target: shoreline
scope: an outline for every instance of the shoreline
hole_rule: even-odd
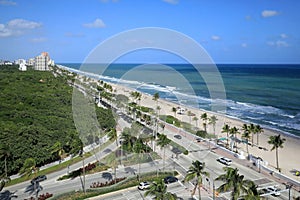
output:
[[[140,104],[144,106],[152,108],[155,110],[157,105],[161,106],[160,115],[169,115],[174,116],[174,112],[172,112],[172,107],[183,107],[186,111],[184,115],[175,114],[177,119],[194,125],[195,121],[191,121],[191,117],[187,116],[187,111],[190,111],[198,117],[197,126],[198,130],[203,130],[202,121],[200,115],[207,112],[208,117],[215,115],[218,119],[215,128],[216,137],[226,137],[226,133],[221,133],[222,128],[225,123],[231,127],[236,126],[240,131],[243,124],[250,124],[251,122],[224,114],[193,107],[185,105],[181,103],[168,100],[161,98],[158,99],[158,105],[153,99],[152,95],[138,90],[118,82],[112,82],[105,80],[104,81],[111,85],[115,91],[115,94],[121,94],[126,95],[130,100],[130,92],[137,91],[142,94]],[[279,166],[282,170],[280,171],[291,178],[299,181],[300,177],[294,176],[290,171],[295,169],[299,171],[299,159],[296,154],[297,151],[300,147],[300,138],[291,134],[287,134],[280,130],[275,130],[261,125],[264,131],[259,137],[259,146],[263,147],[263,149],[259,149],[256,145],[253,146],[249,145],[249,154],[260,157],[263,159],[267,166],[276,171],[275,151],[269,151],[273,147],[268,142],[270,136],[281,134],[280,135],[287,140],[283,143],[283,148],[279,148]],[[70,70],[76,73],[80,73],[81,75],[90,77],[94,81],[98,83],[100,76],[74,69]],[[246,155],[246,144],[242,143],[238,145],[240,150]],[[212,133],[212,126],[208,124],[207,129],[208,133]],[[256,144],[256,135],[253,136],[253,144]],[[236,137],[241,138],[241,133]],[[69,69],[68,67],[64,67],[64,69]]]
[[[256,135],[254,135],[253,142],[254,146],[248,145],[250,155],[261,157],[267,166],[277,172],[276,167],[275,150],[272,151],[270,150],[272,146],[268,143],[269,137],[280,134],[280,135],[287,140],[283,143],[283,148],[278,149],[279,153],[279,166],[283,174],[289,177],[298,181],[300,180],[300,177],[296,177],[290,171],[295,169],[299,170],[299,159],[295,153],[300,147],[300,138],[287,135],[279,131],[274,130],[266,128],[262,126],[264,132],[259,135],[259,147],[262,147],[266,150],[260,149],[256,145]],[[159,98],[157,106],[158,105],[161,107],[160,114],[164,114],[174,116],[174,113],[171,112],[172,107],[180,107],[190,111],[196,115],[198,119],[198,130],[204,130],[200,124],[202,121],[200,117],[202,113],[207,113],[208,117],[215,115],[218,119],[215,129],[217,138],[226,137],[226,133],[221,133],[222,128],[225,122],[231,127],[236,126],[241,132],[241,128],[244,123],[249,124],[249,123],[244,121],[244,120],[211,111],[209,111],[199,108],[190,107],[185,105]],[[156,102],[151,98],[154,98],[150,94],[138,91],[142,94],[141,101],[141,105],[155,109],[156,107]],[[130,92],[136,90],[120,84],[116,83],[109,83],[117,90],[116,94],[123,94],[130,98]],[[182,121],[189,123],[190,119],[186,112],[182,115],[176,114],[176,118]],[[246,157],[247,155],[246,148],[246,144],[241,143],[237,146],[239,146],[239,152],[243,152]],[[208,124],[207,129],[209,133],[212,133],[212,128]],[[241,133],[236,137],[241,138]],[[193,126],[195,122],[192,121],[191,123]],[[251,142],[251,139],[248,141]]]
[[[204,108],[196,107],[192,107],[182,103],[169,100],[165,98],[160,98],[160,100],[163,99],[168,102],[174,103],[175,104],[179,106],[186,107],[192,109],[198,109],[202,111],[207,113],[212,112],[217,115],[222,115],[222,116],[233,120],[237,120],[248,124],[259,124],[264,130],[268,130],[274,132],[283,136],[288,137],[294,138],[300,140],[300,136],[274,127],[271,127],[262,123],[260,119],[257,123],[250,120],[242,119],[238,117],[230,115],[228,113],[227,108],[225,114],[218,112],[202,109]],[[67,70],[84,75],[96,80],[101,80],[108,83],[113,84],[117,84],[130,89],[131,90],[135,90],[137,89],[131,87],[127,85],[126,86],[122,85],[121,81],[129,82],[133,82],[130,80],[123,80],[113,77],[109,77],[96,74],[89,72],[82,71],[78,69],[73,68],[62,65],[58,65],[58,67],[61,67]],[[138,92],[151,96],[152,95],[148,93],[140,90],[137,90]],[[198,101],[194,104],[198,105]],[[115,81],[110,81],[113,80]]]

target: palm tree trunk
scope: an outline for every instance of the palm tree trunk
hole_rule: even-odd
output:
[[[165,169],[165,148],[164,146],[164,150],[163,161],[163,173]]]
[[[83,158],[83,189],[84,193],[86,193],[85,184],[85,167],[84,164],[85,166],[84,162],[85,158]]]
[[[5,178],[9,177],[7,175],[7,164],[6,155],[5,158],[4,162],[5,168]]]
[[[199,184],[198,190],[199,200],[201,200],[201,184]]]
[[[278,155],[278,148],[276,148],[276,162],[277,168],[280,172],[279,164]]]
[[[259,145],[259,133],[257,133],[257,145]]]
[[[228,137],[229,139],[229,134],[227,130],[227,148],[229,145],[229,140]]]

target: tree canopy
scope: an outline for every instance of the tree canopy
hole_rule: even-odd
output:
[[[0,66],[0,144],[4,144],[9,147],[10,152],[10,156],[0,156],[0,175],[5,172],[4,163],[6,158],[7,170],[9,175],[16,173],[22,168],[27,158],[34,158],[37,167],[53,161],[60,159],[59,154],[53,152],[53,145],[60,143],[64,152],[70,154],[77,154],[82,147],[82,143],[79,138],[78,133],[74,124],[72,110],[72,98],[73,88],[68,83],[72,82],[73,77],[66,74],[62,74],[55,77],[51,71],[37,71],[31,70],[23,71],[19,71],[17,66]],[[97,117],[105,130],[113,128],[115,125],[111,110],[96,107]]]

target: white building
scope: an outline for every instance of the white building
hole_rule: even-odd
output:
[[[35,57],[34,64],[34,69],[37,70],[43,71],[47,71],[49,70],[49,66],[48,64],[50,60],[49,55],[47,52],[42,52],[40,56]]]
[[[31,58],[27,60],[27,65],[30,66],[34,66],[34,63],[35,59],[33,58]]]
[[[19,59],[15,62],[18,64],[19,64],[19,70],[22,71],[26,71],[27,69],[26,62],[27,61],[23,59]]]

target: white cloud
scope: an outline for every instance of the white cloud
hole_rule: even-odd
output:
[[[280,37],[283,39],[287,38],[289,37],[285,34],[283,33],[279,35],[281,36]]]
[[[280,14],[278,13],[280,12],[273,10],[264,10],[264,12],[263,10],[261,14],[263,18],[264,16],[265,18],[268,17],[272,17]]]
[[[38,28],[42,26],[42,24],[37,22],[25,20],[23,19],[14,19],[5,24],[0,24],[0,37],[5,37],[22,35],[23,34],[28,30],[34,29]]]
[[[83,24],[84,27],[91,28],[104,28],[106,26],[102,20],[98,18],[94,21],[95,22]]]
[[[281,47],[288,47],[289,45],[286,41],[278,40],[276,41],[270,41],[266,43],[270,46]]]
[[[216,41],[221,39],[220,36],[212,35],[214,36],[211,36],[212,41],[213,40],[217,40]]]
[[[40,25],[42,24],[35,22],[22,19],[15,19],[10,21],[9,21],[7,25],[9,28],[14,29],[34,29],[42,26]]]
[[[14,6],[18,4],[17,3],[13,1],[5,0],[0,0],[0,5],[10,6]]]
[[[171,4],[178,4],[179,2],[179,0],[162,0],[165,2]]]

